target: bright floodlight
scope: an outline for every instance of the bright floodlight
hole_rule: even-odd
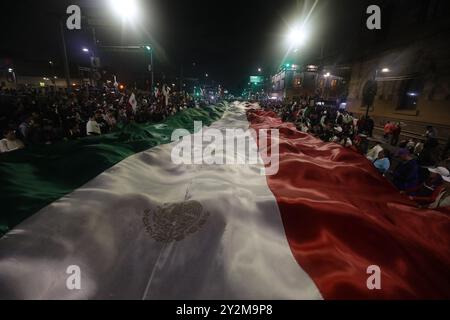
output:
[[[387,73],[390,72],[390,69],[388,68],[384,68],[381,70],[383,73]]]
[[[328,72],[323,76],[326,77],[330,77],[331,74]]]
[[[292,47],[296,48],[299,46],[303,45],[306,39],[306,33],[304,29],[297,26],[291,29],[288,35],[288,39],[289,43]]]
[[[87,53],[88,51],[89,53],[89,49],[87,48],[82,48],[82,51]]]
[[[110,5],[116,14],[124,20],[132,20],[136,17],[138,10],[138,8],[136,0],[109,0],[110,4]]]
[[[263,70],[260,68],[258,68],[258,72],[261,72]]]

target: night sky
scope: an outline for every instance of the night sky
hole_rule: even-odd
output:
[[[0,58],[6,58],[45,63],[54,60],[57,68],[62,70],[61,42],[58,30],[58,16],[64,16],[66,7],[70,4],[79,4],[84,15],[106,21],[111,25],[96,28],[97,37],[101,44],[107,45],[151,43],[156,51],[155,72],[163,72],[169,77],[179,75],[182,65],[185,77],[193,76],[198,77],[207,72],[213,80],[231,89],[246,84],[249,74],[255,74],[258,67],[262,67],[267,75],[273,72],[282,61],[287,49],[285,37],[289,25],[305,16],[314,4],[315,0],[297,1],[278,0],[274,1],[248,0],[234,1],[208,1],[140,0],[142,11],[136,26],[123,28],[108,7],[106,0],[74,0],[42,1],[19,0],[15,1],[2,1],[1,29],[3,42],[0,51]],[[352,51],[359,36],[368,1],[348,0],[319,0],[312,13],[308,23],[310,31],[307,43],[301,53],[306,63],[319,55],[322,45],[326,54],[336,54],[337,59],[345,60],[346,53]],[[83,65],[89,60],[79,49],[84,46],[92,47],[92,36],[87,25],[83,23],[81,31],[66,31],[69,57],[72,64]],[[122,54],[100,54],[104,64],[123,73],[142,68],[142,57],[132,57]]]

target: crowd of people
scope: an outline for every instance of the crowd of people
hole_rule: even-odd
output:
[[[195,107],[198,102],[186,93],[172,92],[168,86],[164,85],[151,93],[135,92],[123,92],[107,86],[100,90],[88,86],[70,90],[53,88],[12,90],[8,89],[0,89],[0,127],[4,136],[0,141],[0,153],[9,152],[29,146],[54,143],[63,140],[71,140],[86,136],[109,133],[119,126],[133,122],[142,123],[152,121],[161,121],[166,117],[186,108]],[[390,179],[400,192],[406,194],[420,206],[428,206],[433,207],[450,206],[450,174],[448,169],[450,152],[450,139],[442,149],[439,145],[436,129],[429,125],[422,138],[399,141],[402,124],[387,122],[384,126],[384,135],[379,139],[372,139],[375,125],[374,120],[367,116],[356,117],[346,110],[326,105],[318,99],[305,97],[294,101],[280,101],[268,100],[260,102],[262,107],[274,111],[285,121],[293,122],[300,131],[308,133],[328,142],[334,142],[365,155],[380,173]]]
[[[438,140],[436,129],[428,125],[423,136],[417,139],[400,140],[403,124],[399,122],[393,123],[387,121],[384,125],[384,134],[378,139],[373,138],[375,124],[372,118],[364,115],[356,117],[345,109],[340,109],[335,106],[327,106],[316,97],[303,97],[292,101],[266,100],[260,103],[263,108],[274,111],[285,121],[289,121],[295,124],[298,130],[305,132],[317,137],[326,142],[334,142],[351,149],[366,156],[376,169],[396,186],[400,192],[407,195],[420,206],[433,208],[450,206],[450,174],[448,169],[450,162],[450,138],[446,145],[441,147]]]
[[[177,92],[172,92],[168,86],[163,85],[151,93],[136,92],[136,93],[119,91],[114,87],[105,87],[99,89],[88,86],[76,88],[69,90],[61,88],[57,89],[53,87],[39,88],[26,88],[18,90],[5,88],[0,90],[0,127],[2,134],[0,141],[0,153],[8,152],[29,146],[41,144],[50,144],[63,140],[71,140],[90,135],[98,135],[111,132],[117,127],[132,122],[141,123],[151,121],[159,121],[183,109],[195,106],[197,102],[188,94]]]

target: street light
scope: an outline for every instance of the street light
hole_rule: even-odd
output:
[[[138,6],[136,0],[109,0],[109,3],[111,7],[116,14],[117,15],[122,18],[123,21],[131,21],[135,19],[137,15],[138,11]]]
[[[262,72],[262,68],[258,68],[258,72],[261,73]]]
[[[154,81],[154,74],[153,57],[153,50],[151,46],[149,45],[144,45],[143,47],[146,51],[150,53],[150,61],[149,70],[151,73],[151,90],[153,93]]]
[[[298,47],[303,45],[307,37],[307,34],[305,29],[301,27],[297,26],[295,26],[290,29],[288,36],[289,45],[297,51]]]
[[[86,53],[90,52],[89,51],[89,49],[87,48],[82,48],[82,51]]]
[[[376,69],[375,74],[375,82],[378,76],[378,74],[381,70],[382,73],[388,73],[392,70],[388,69],[390,68],[384,67],[380,69]]]

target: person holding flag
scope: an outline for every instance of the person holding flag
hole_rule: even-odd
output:
[[[137,101],[134,93],[132,93],[130,97],[128,102],[132,109],[134,114],[136,114],[137,106]]]
[[[162,93],[164,97],[164,107],[166,107],[167,109],[169,101],[170,89],[165,83],[162,88]]]

